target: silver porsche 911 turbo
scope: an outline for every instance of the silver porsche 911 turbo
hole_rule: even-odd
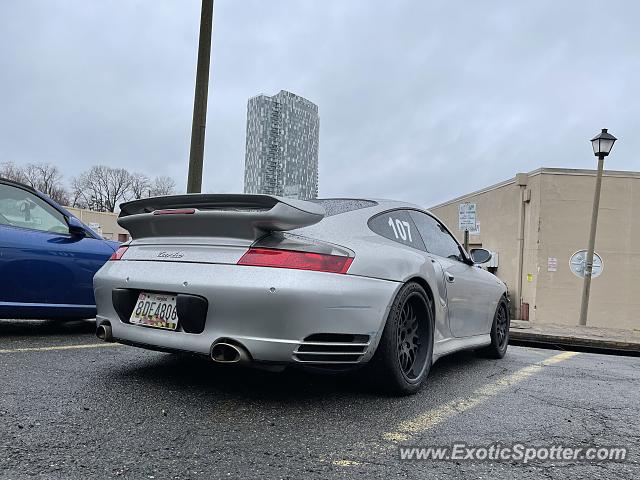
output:
[[[414,205],[395,201],[360,199],[324,199],[304,201],[265,195],[189,194],[137,200],[122,205],[118,222],[131,233],[132,241],[120,247],[94,278],[99,338],[156,350],[203,354],[220,363],[242,363],[275,368],[293,364],[326,369],[346,369],[364,366],[386,390],[401,394],[414,393],[423,384],[433,362],[444,355],[463,349],[477,349],[492,358],[504,357],[508,344],[509,312],[505,283],[476,265],[489,261],[491,254],[482,248],[466,253],[447,228],[431,214]]]

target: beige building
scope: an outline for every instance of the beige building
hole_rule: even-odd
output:
[[[508,285],[515,314],[518,304],[520,282],[522,307],[520,317],[542,323],[578,325],[583,280],[571,270],[571,255],[587,247],[595,183],[595,171],[551,168],[542,168],[441,204],[429,209],[451,227],[461,242],[464,233],[457,230],[459,205],[465,202],[476,203],[479,230],[470,236],[470,247],[481,246],[497,253],[495,274]],[[640,242],[635,241],[640,237],[640,172],[604,171],[595,251],[602,259],[601,274],[592,280],[588,324],[592,326],[640,329]],[[522,241],[522,268],[518,258]]]
[[[109,212],[99,212],[71,207],[64,207],[71,213],[91,228],[97,233],[106,239],[124,242],[129,240],[129,236],[128,231],[119,226],[117,222],[118,214]]]

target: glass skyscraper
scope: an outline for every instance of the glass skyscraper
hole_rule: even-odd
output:
[[[259,95],[249,99],[247,113],[246,147],[244,193],[257,193],[304,199],[317,198],[318,188],[319,115],[317,105],[295,94],[283,90],[273,96]]]

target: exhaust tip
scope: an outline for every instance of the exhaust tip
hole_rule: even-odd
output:
[[[214,362],[221,363],[244,363],[249,361],[249,355],[243,348],[233,344],[224,342],[218,342],[211,347],[211,358]]]
[[[110,325],[108,324],[102,323],[97,327],[96,334],[97,338],[106,342],[111,342],[113,341],[112,330]]]
[[[214,345],[211,350],[211,357],[213,361],[221,363],[236,363],[240,361],[240,352],[237,347],[231,344],[221,342]]]

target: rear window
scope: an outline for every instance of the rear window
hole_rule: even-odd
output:
[[[360,209],[376,206],[377,202],[368,200],[356,199],[313,199],[312,202],[319,204],[325,209],[327,217],[336,215]]]

